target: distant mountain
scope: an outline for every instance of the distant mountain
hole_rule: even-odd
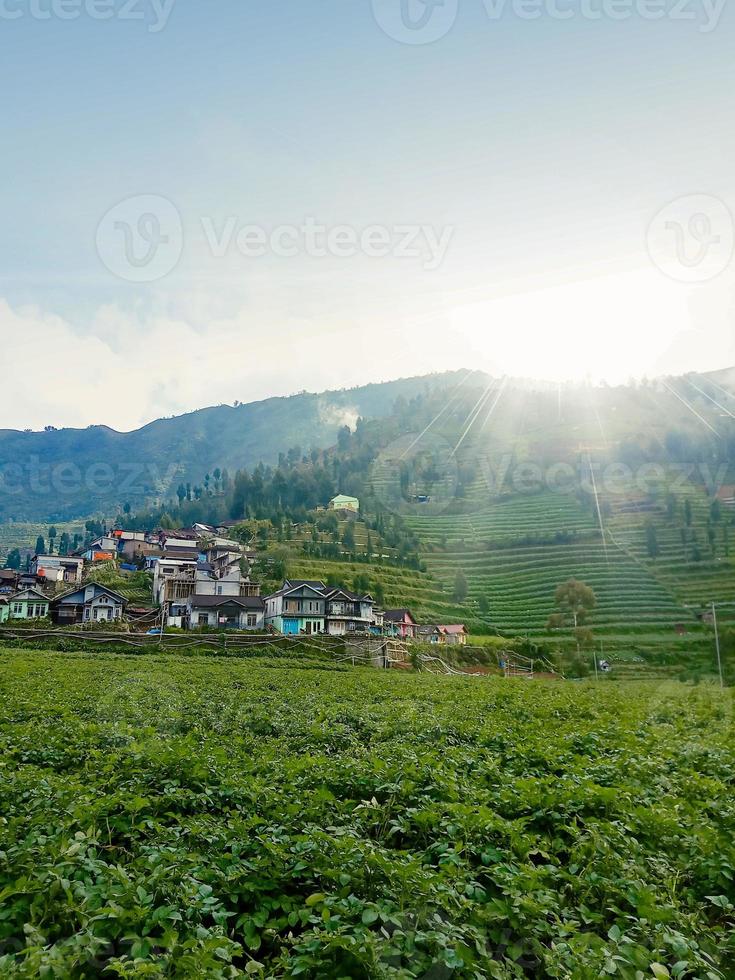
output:
[[[157,421],[129,433],[121,433],[102,425],[87,428],[37,432],[0,430],[0,521],[55,521],[98,514],[113,514],[126,502],[134,508],[149,500],[169,494],[182,482],[201,483],[205,474],[217,468],[230,470],[278,461],[278,454],[298,445],[305,452],[334,445],[340,427],[354,425],[358,417],[377,419],[390,414],[398,397],[409,400],[417,395],[455,385],[466,372],[449,372],[318,394],[303,393],[230,407],[223,405]]]

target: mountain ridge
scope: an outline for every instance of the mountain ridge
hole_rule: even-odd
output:
[[[335,444],[340,427],[354,426],[358,418],[380,418],[389,415],[397,398],[412,398],[436,387],[450,386],[469,373],[465,370],[401,378],[353,388],[316,393],[304,392],[235,405],[213,405],[177,416],[155,420],[126,433],[105,425],[32,431],[0,428],[0,520],[60,521],[120,507],[124,502],[136,507],[151,499],[170,493],[177,483],[200,481],[206,472],[216,469],[234,469],[276,462],[279,453],[298,445],[305,451]]]

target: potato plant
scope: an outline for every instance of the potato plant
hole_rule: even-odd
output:
[[[568,684],[417,675],[359,669],[340,672],[212,657],[128,656],[21,650],[0,653],[0,977],[117,977],[490,978],[732,978],[735,961],[735,747],[732,692],[670,684]]]

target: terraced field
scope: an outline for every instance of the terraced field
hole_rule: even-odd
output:
[[[513,548],[466,553],[450,552],[429,559],[432,570],[443,580],[451,581],[461,567],[469,582],[470,597],[476,601],[483,595],[489,599],[491,620],[502,629],[512,631],[545,631],[545,623],[553,609],[553,596],[556,585],[570,577],[580,578],[594,589],[598,599],[593,619],[597,628],[614,628],[634,622],[640,625],[674,628],[676,624],[691,617],[675,601],[663,586],[652,577],[644,567],[613,546],[597,541],[569,545]]]
[[[420,622],[465,622],[469,609],[452,601],[451,590],[443,590],[440,584],[429,574],[412,569],[404,569],[372,563],[350,563],[294,557],[288,564],[288,572],[291,577],[323,580],[332,577],[350,587],[356,575],[368,575],[373,590],[377,583],[381,584],[384,590],[387,607],[409,607]]]
[[[501,543],[531,535],[551,536],[569,533],[588,536],[599,535],[599,528],[595,517],[588,511],[584,511],[571,494],[540,493],[523,496],[510,494],[500,497],[470,513],[423,517],[418,513],[405,519],[410,528],[419,535],[425,548],[440,547],[463,541],[471,546],[477,543]],[[474,497],[479,500],[480,492],[475,488]]]
[[[657,540],[660,553],[656,559],[650,559],[646,551],[644,530],[631,528],[614,532],[616,541],[629,553],[645,564],[661,583],[666,585],[683,605],[698,607],[716,600],[720,602],[735,602],[735,561],[732,555],[725,555],[722,546],[721,530],[716,541],[718,548],[713,558],[710,553],[707,542],[700,539],[699,546],[703,556],[699,561],[692,560],[687,548],[683,547],[678,529],[657,527]]]
[[[553,610],[554,587],[571,576],[582,580],[594,589],[598,602],[592,618],[593,630],[610,651],[635,645],[685,651],[707,640],[698,614],[703,602],[735,596],[735,580],[729,560],[683,564],[678,529],[658,535],[663,554],[654,562],[647,557],[645,527],[651,512],[638,513],[629,501],[635,499],[633,488],[628,498],[624,493],[600,502],[605,532],[603,542],[597,509],[583,506],[574,495],[547,492],[499,497],[476,512],[406,519],[421,541],[421,552],[430,572],[450,591],[459,569],[467,576],[470,605],[476,617],[480,598],[485,597],[489,603],[488,624],[502,631],[549,639],[562,646],[573,644],[572,631],[548,633],[546,622]],[[709,505],[704,492],[694,487],[684,489],[692,497],[694,522],[703,520]],[[657,509],[654,515],[658,524],[662,518]]]
[[[39,534],[46,539],[50,524],[30,523],[0,523],[0,568],[4,563],[8,553],[15,548],[24,549],[32,549]],[[73,538],[75,533],[85,534],[84,521],[76,522],[55,524],[57,531],[57,544],[61,535],[66,532]]]

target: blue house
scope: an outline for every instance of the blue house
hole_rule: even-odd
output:
[[[90,582],[74,590],[66,593],[54,599],[51,604],[52,618],[57,625],[68,625],[80,623],[106,623],[122,619],[128,600],[118,593],[106,587],[93,582]]]
[[[326,597],[327,587],[323,581],[286,580],[281,589],[265,598],[265,623],[286,635],[325,633]]]

